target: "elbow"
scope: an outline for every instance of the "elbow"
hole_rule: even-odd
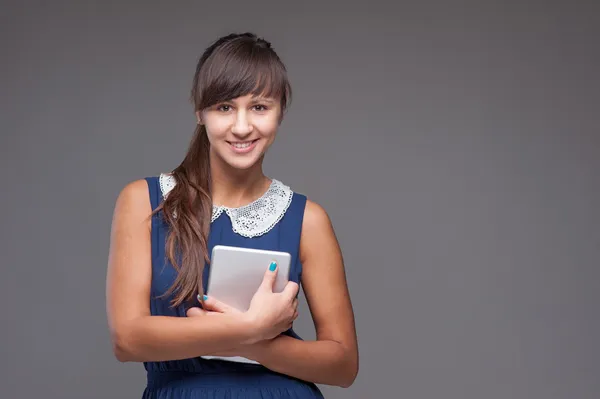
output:
[[[115,357],[118,361],[122,363],[136,361],[133,355],[133,351],[131,347],[130,341],[128,338],[129,334],[121,328],[111,332],[112,350]]]
[[[355,380],[355,377],[352,377],[352,378],[342,381],[338,386],[342,388],[350,388],[353,384]]]
[[[123,345],[117,342],[113,342],[113,353],[116,359],[117,360],[122,363],[129,362],[133,360],[129,353]]]
[[[344,374],[340,380],[337,385],[342,388],[348,388],[352,386],[358,374],[358,367],[353,367],[348,371],[344,373]]]
[[[345,360],[344,366],[339,369],[344,371],[340,373],[339,378],[335,385],[342,388],[348,388],[352,386],[356,379],[358,374],[359,369],[358,360],[358,355],[350,356],[349,355],[350,359]]]

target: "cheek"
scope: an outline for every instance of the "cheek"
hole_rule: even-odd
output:
[[[274,137],[279,127],[278,120],[270,118],[264,120],[258,121],[255,125],[258,129],[262,137],[267,138]]]
[[[229,123],[221,119],[217,119],[215,120],[207,120],[205,127],[207,131],[208,136],[210,140],[217,139],[225,138],[229,129]]]

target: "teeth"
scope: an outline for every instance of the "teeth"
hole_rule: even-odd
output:
[[[232,143],[232,145],[236,148],[237,148],[241,149],[249,147],[252,143],[253,142],[246,142],[244,143]]]

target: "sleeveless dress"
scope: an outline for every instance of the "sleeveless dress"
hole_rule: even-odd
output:
[[[196,357],[190,359],[143,363],[147,373],[147,384],[142,399],[180,399],[184,398],[221,399],[235,399],[240,398],[263,399],[296,398],[300,399],[324,398],[315,384],[274,372],[257,363],[245,362],[240,358],[236,361],[226,360],[222,358]],[[209,255],[216,244],[243,247],[283,251],[291,254],[290,280],[300,284],[302,266],[298,256],[302,221],[306,202],[306,196],[294,192],[280,181],[273,179],[269,189],[258,200],[239,208],[213,207],[208,245]],[[162,219],[162,211],[153,216],[151,224],[152,274],[150,306],[152,315],[186,317],[186,310],[191,306],[199,306],[199,303],[181,305],[175,308],[170,307],[171,296],[160,297],[174,282],[176,271],[166,257],[165,248],[168,227]],[[153,211],[161,202],[175,184],[174,178],[169,174],[160,175],[146,178]],[[206,264],[203,273],[203,285],[207,286],[210,264]],[[301,339],[292,329],[283,333],[297,339]]]

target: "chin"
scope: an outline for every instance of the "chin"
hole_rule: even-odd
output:
[[[253,159],[251,160],[233,160],[227,159],[225,160],[228,165],[235,169],[240,170],[247,170],[253,167],[258,161],[258,159]]]
[[[262,157],[255,155],[238,156],[229,154],[220,154],[219,156],[224,164],[225,164],[232,168],[239,170],[246,170],[251,168],[259,162]]]

